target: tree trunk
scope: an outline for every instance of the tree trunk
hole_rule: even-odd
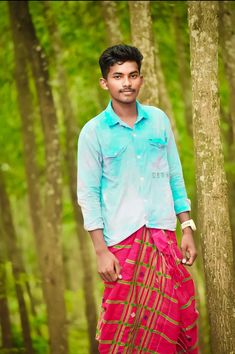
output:
[[[219,118],[218,81],[218,2],[200,1],[189,1],[189,16],[192,84],[193,116],[193,128],[196,158],[196,175],[200,232],[204,263],[211,335],[213,354],[235,353],[234,330],[234,301],[235,297],[234,284],[234,275],[232,245],[232,238],[229,218],[227,184],[224,169],[224,162],[220,137]]]
[[[159,107],[164,110],[172,122],[173,120],[174,122],[174,115],[172,106],[168,91],[166,85],[164,74],[160,58],[158,43],[157,42],[155,38],[155,60],[156,72],[158,79],[159,100]]]
[[[150,10],[150,1],[128,1],[129,5],[131,27],[132,43],[140,50],[144,57],[143,62],[142,72],[145,80],[139,96],[141,102],[145,104],[149,104],[155,106],[159,106],[159,100],[158,83],[155,66],[155,56],[153,36],[152,27],[152,22]]]
[[[152,21],[150,9],[150,1],[128,1],[129,5],[131,27],[132,41],[133,45],[135,46],[140,50],[144,57],[142,71],[144,78],[144,84],[140,92],[139,98],[142,103],[161,107],[169,116],[176,140],[178,140],[178,136],[171,103],[169,97],[166,86],[159,55],[158,45],[154,41],[152,26]],[[138,18],[141,18],[141,21],[137,21]]]
[[[19,254],[19,250],[17,246],[17,241],[15,229],[13,223],[11,211],[10,202],[7,194],[3,177],[3,176],[0,170],[0,209],[2,221],[3,229],[3,234],[5,234],[5,238],[6,242],[8,257],[12,264],[12,269],[15,282],[15,287],[19,310],[22,330],[24,340],[25,350],[26,354],[31,354],[35,353],[33,348],[30,330],[30,326],[27,309],[24,297],[23,290],[21,282],[22,269],[21,265],[22,263],[21,258]]]
[[[178,4],[176,4],[174,8],[173,19],[175,39],[176,49],[176,58],[178,66],[179,78],[179,82],[181,89],[181,94],[184,105],[184,112],[186,127],[189,136],[192,136],[192,109],[191,80],[190,67],[188,59],[186,55],[186,46],[184,42],[183,35],[183,31],[182,24],[183,20],[180,14]]]
[[[12,335],[10,317],[10,313],[8,305],[6,285],[6,267],[5,269],[6,261],[6,255],[5,257],[6,251],[4,246],[3,237],[3,228],[0,222],[0,319],[1,335],[2,343],[1,347],[5,352],[10,354],[11,353],[12,343]]]
[[[235,146],[235,9],[234,4],[227,1],[219,1],[219,23],[220,43],[222,56],[225,72],[229,87],[229,111],[228,116],[226,116],[227,123],[229,126],[227,137],[227,143],[229,147],[228,152],[228,159],[231,164],[234,162]],[[233,239],[234,257],[235,259],[235,207],[234,203],[235,193],[235,182],[233,174],[231,174],[231,178],[228,173],[229,186],[230,196],[229,194],[230,204],[230,211],[233,235]]]
[[[219,1],[219,7],[220,13],[219,11],[220,25],[219,27],[220,31],[220,39],[222,50],[223,64],[224,62],[225,72],[229,85],[230,96],[229,101],[230,105],[231,125],[232,131],[233,143],[235,146],[235,98],[234,100],[235,94],[235,30],[233,27],[233,18],[235,11],[232,6],[228,1]],[[233,157],[235,151],[233,147]]]
[[[119,44],[122,42],[122,35],[120,29],[120,25],[117,13],[117,6],[115,1],[101,1],[102,8],[103,12],[103,16],[106,27],[107,37],[108,35],[108,41],[110,46],[114,45]]]
[[[166,112],[171,122],[171,124],[174,134],[175,140],[178,141],[179,139],[175,119],[171,102],[167,88],[165,80],[164,74],[161,63],[158,44],[157,40],[155,38],[155,65],[157,78],[159,95],[159,107]]]
[[[39,259],[44,296],[47,308],[47,312],[50,342],[51,354],[67,354],[67,339],[66,316],[64,297],[64,287],[63,268],[59,238],[62,180],[60,174],[60,156],[56,114],[53,99],[49,82],[47,64],[44,53],[37,39],[26,1],[9,1],[9,5],[12,29],[15,48],[16,62],[17,66],[16,71],[18,70],[17,83],[19,102],[23,127],[24,146],[27,181],[29,190],[30,208]],[[40,193],[37,185],[38,171],[35,160],[35,144],[33,131],[31,98],[27,80],[27,74],[24,70],[26,62],[23,54],[26,50],[28,58],[31,65],[36,87],[42,122],[45,141],[46,157],[46,174],[45,203],[44,208],[41,207],[40,198]]]
[[[91,266],[92,262],[90,252],[89,237],[82,227],[83,221],[80,208],[77,203],[77,193],[76,188],[77,184],[76,173],[76,162],[77,140],[78,129],[76,128],[75,117],[70,99],[66,75],[63,64],[63,46],[61,42],[57,26],[53,17],[53,15],[48,3],[44,2],[44,9],[53,49],[53,57],[57,67],[57,75],[59,86],[59,92],[60,102],[63,114],[65,131],[65,146],[66,150],[65,154],[65,158],[69,179],[69,188],[71,200],[73,208],[74,217],[76,225],[76,229],[83,268],[83,287],[85,302],[85,311],[88,327],[88,333],[90,348],[90,353],[94,354],[98,353],[98,344],[95,339],[97,320],[97,309],[94,294],[95,292],[94,287],[93,270]]]

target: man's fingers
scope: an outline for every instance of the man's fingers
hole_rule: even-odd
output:
[[[187,260],[186,255],[186,247],[182,246],[181,245],[182,257],[183,255],[182,263],[184,263],[185,264]]]
[[[112,276],[112,272],[110,271],[111,272],[107,271],[103,271],[105,272],[99,272],[99,274],[103,281],[110,282],[114,281]],[[113,274],[115,275],[114,271]]]
[[[121,267],[119,262],[116,258],[115,263],[115,269],[117,278],[121,279],[121,273],[120,275],[121,269]]]
[[[194,263],[194,262],[197,256],[197,253],[194,251],[190,252],[189,251],[190,256],[187,262],[185,263],[190,266]]]
[[[115,268],[112,270],[108,270],[105,272],[103,274],[105,278],[106,279],[108,279],[105,281],[113,282],[117,280],[118,279],[118,275],[115,270]]]
[[[103,281],[106,282],[108,281],[103,273],[99,273],[100,276]]]

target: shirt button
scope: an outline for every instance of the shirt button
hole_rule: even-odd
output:
[[[141,157],[141,155],[137,155],[137,159],[140,159]]]
[[[140,178],[141,181],[144,181],[144,177],[142,175]]]
[[[131,134],[133,135],[131,136],[136,137],[136,134],[134,133]]]

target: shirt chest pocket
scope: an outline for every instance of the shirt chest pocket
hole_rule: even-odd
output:
[[[166,172],[169,170],[167,156],[167,141],[161,138],[157,138],[153,137],[154,138],[148,138],[147,145],[148,161],[149,159],[150,167],[152,172],[157,171],[162,171]]]
[[[121,143],[123,144],[116,145],[112,145],[104,147],[102,152],[103,156],[103,171],[104,175],[108,176],[110,175],[114,176],[118,176],[121,172],[121,171],[125,166],[127,160],[126,155],[127,147],[128,143]]]

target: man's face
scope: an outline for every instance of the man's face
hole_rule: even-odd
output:
[[[108,90],[112,99],[120,103],[131,103],[135,101],[138,94],[143,81],[143,77],[139,73],[138,66],[136,62],[131,61],[127,61],[119,64],[117,63],[110,67],[110,69],[106,79],[102,78],[100,81],[101,87],[106,90]]]

